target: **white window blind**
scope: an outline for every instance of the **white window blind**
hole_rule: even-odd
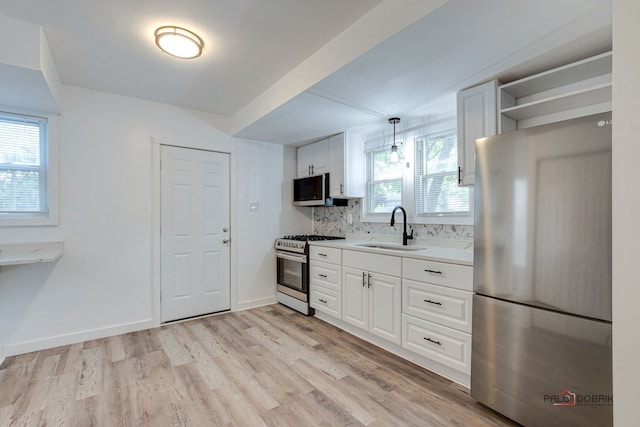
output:
[[[49,215],[48,189],[47,123],[47,119],[38,117],[11,115],[6,113],[0,113],[0,217],[45,217]]]
[[[470,189],[458,186],[456,129],[439,133],[416,137],[415,142],[416,157],[415,206],[417,215],[468,215],[470,211]]]

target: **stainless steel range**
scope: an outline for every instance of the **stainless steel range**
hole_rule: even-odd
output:
[[[314,311],[309,305],[309,271],[308,267],[309,261],[309,242],[316,241],[343,239],[342,237],[310,235],[295,235],[276,239],[274,246],[276,250],[277,266],[277,301],[297,311],[306,315],[313,315]]]

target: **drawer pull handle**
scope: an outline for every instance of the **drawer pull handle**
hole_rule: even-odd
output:
[[[318,253],[318,255],[323,257],[327,257],[327,254],[322,253]]]
[[[323,274],[320,274],[319,272],[318,276],[323,278],[327,278],[327,275]]]
[[[437,301],[427,300],[425,298],[424,302],[435,305],[442,306],[442,303]]]
[[[440,341],[436,341],[432,339],[427,337],[423,337],[423,339],[430,342],[440,346],[442,345]]]
[[[439,271],[430,269],[426,269],[423,271],[430,273],[437,274],[441,274],[439,275],[443,274],[442,271]]]
[[[327,304],[327,301],[322,299],[318,299],[319,302],[323,302],[321,303]]]

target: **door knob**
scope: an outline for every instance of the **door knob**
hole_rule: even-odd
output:
[[[229,228],[227,227],[225,227],[221,230],[226,233],[227,232],[229,231]]]
[[[230,239],[226,238],[222,240],[222,243],[226,244],[230,242]]]

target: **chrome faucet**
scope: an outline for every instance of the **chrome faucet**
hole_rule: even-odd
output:
[[[405,209],[401,206],[399,205],[394,208],[392,212],[390,226],[394,226],[395,224],[395,214],[398,209],[402,210],[404,222],[403,227],[403,241],[402,245],[406,246],[408,245],[408,241],[409,239],[413,239],[413,234],[414,230],[412,228],[411,230],[411,234],[407,236],[407,217]]]

